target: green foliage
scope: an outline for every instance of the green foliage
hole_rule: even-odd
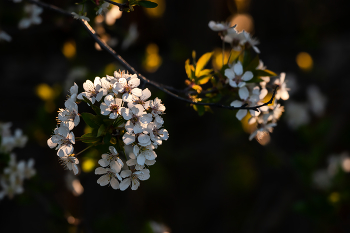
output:
[[[148,1],[138,1],[138,5],[146,8],[154,8],[158,6],[158,4],[154,2]]]
[[[87,125],[94,129],[98,129],[100,127],[101,123],[100,119],[98,118],[99,117],[90,113],[85,113],[85,112],[81,114],[81,116]]]

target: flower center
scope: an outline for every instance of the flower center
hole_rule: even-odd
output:
[[[119,106],[117,105],[111,105],[110,108],[111,111],[114,112],[118,112]]]

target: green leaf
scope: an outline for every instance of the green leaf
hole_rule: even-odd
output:
[[[256,70],[257,66],[258,68],[259,63],[260,59],[259,61],[259,57],[257,54],[254,59],[245,67],[244,66],[244,71],[252,71]]]
[[[203,105],[195,105],[194,103],[193,107],[195,111],[196,110],[198,112],[199,116],[202,116],[204,114],[205,110],[205,106]]]
[[[257,70],[253,71],[254,76],[264,77],[265,76],[277,76],[277,74],[271,71],[266,69],[267,70]]]
[[[90,113],[87,113],[83,112],[85,113],[81,113],[81,115],[86,124],[90,126],[90,127],[94,129],[98,129],[100,126],[99,120],[98,120],[97,116],[94,115]]]
[[[105,133],[106,129],[106,128],[104,124],[102,124],[99,128],[97,133],[97,137],[98,137],[105,134],[106,132]]]
[[[109,133],[107,133],[103,139],[103,142],[107,145],[111,144],[110,143],[110,139],[111,141],[112,135]]]
[[[84,96],[83,97],[83,101],[85,102],[90,106],[92,106],[92,102],[90,100]]]
[[[154,2],[148,1],[138,1],[138,5],[139,5],[146,8],[154,8],[158,6],[158,4]]]
[[[213,54],[213,52],[208,52],[210,53],[206,53],[200,57],[197,63],[196,68],[195,75],[198,76],[199,76],[199,74],[207,64],[211,58]]]
[[[94,143],[99,141],[99,139],[95,137],[96,136],[92,133],[88,133],[81,136],[81,138],[82,142],[87,143]]]

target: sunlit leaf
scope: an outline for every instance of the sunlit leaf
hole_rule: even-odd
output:
[[[277,74],[272,71],[266,69],[264,70],[257,70],[253,71],[254,76],[264,77],[265,76],[277,76]]]
[[[202,91],[202,87],[198,85],[193,85],[192,88],[198,92],[196,93],[200,93]]]
[[[206,53],[200,57],[196,65],[196,69],[195,74],[197,76],[199,76],[200,71],[204,70],[203,69],[207,64],[211,58],[213,54],[213,52],[208,52],[210,53]]]

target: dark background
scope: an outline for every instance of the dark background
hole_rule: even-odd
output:
[[[0,42],[0,55],[1,105],[0,118],[2,122],[13,121],[13,128],[22,128],[29,139],[26,147],[15,151],[19,159],[35,158],[37,176],[25,182],[25,193],[10,200],[6,198],[0,202],[0,232],[151,232],[150,221],[165,224],[173,232],[350,232],[350,177],[346,174],[346,181],[326,191],[316,189],[311,182],[311,173],[319,168],[326,167],[328,155],[349,150],[349,84],[348,69],[350,49],[350,29],[348,23],[349,2],[337,0],[270,0],[232,1],[197,0],[165,2],[165,12],[159,18],[151,18],[141,7],[136,7],[134,12],[126,13],[112,26],[104,25],[106,33],[120,41],[113,48],[133,66],[148,78],[180,89],[185,87],[186,74],[184,64],[194,50],[200,55],[221,46],[220,38],[207,25],[210,20],[224,21],[231,16],[244,13],[250,15],[254,21],[253,35],[260,40],[261,58],[266,66],[277,73],[282,72],[293,75],[298,82],[297,90],[290,99],[303,102],[306,98],[305,89],[312,84],[318,86],[328,99],[326,111],[322,117],[313,116],[310,123],[295,130],[288,127],[283,115],[271,137],[271,142],[265,146],[249,140],[234,112],[218,109],[199,117],[192,107],[151,87],[147,86],[152,92],[152,98],[159,97],[167,107],[164,127],[169,131],[170,139],[157,149],[157,163],[150,168],[151,178],[143,182],[137,191],[128,190],[122,191],[100,186],[96,183],[98,176],[91,172],[83,172],[78,176],[85,192],[76,198],[66,187],[65,180],[66,172],[58,163],[55,151],[48,148],[46,142],[55,127],[56,109],[63,107],[68,88],[64,85],[70,71],[76,67],[85,66],[88,71],[85,77],[76,81],[81,92],[84,80],[107,74],[112,75],[113,70],[121,68],[107,52],[96,50],[92,39],[76,20],[45,10],[41,15],[43,23],[20,31],[17,25],[23,14],[24,3],[0,2],[0,28],[12,36],[12,42]],[[154,72],[148,73],[142,65],[146,56],[146,47],[151,43],[158,44],[162,65]],[[120,45],[132,21],[136,23],[140,36],[127,50],[122,50]],[[296,57],[299,52],[308,52],[315,61],[312,70],[306,72],[297,67]],[[38,84],[48,84],[56,94],[52,100],[42,100],[36,93]],[[76,55],[68,59],[62,52],[63,44],[73,40],[76,44]],[[65,9],[74,6],[75,1],[59,0],[45,0],[49,3]],[[342,196],[337,203],[329,202],[329,195],[336,192]],[[74,132],[77,137],[83,134],[84,126],[83,120]],[[94,12],[90,2],[88,14],[94,27]],[[87,155],[97,162],[101,154],[91,153]],[[75,224],[68,224],[67,217],[72,215],[76,220]],[[77,143],[75,148],[79,151],[85,147],[82,143]]]

